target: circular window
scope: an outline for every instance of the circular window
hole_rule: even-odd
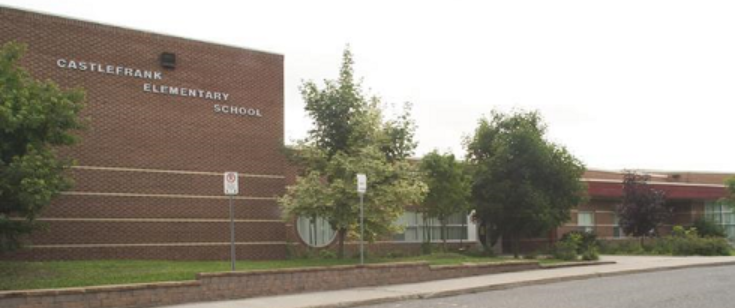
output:
[[[317,217],[316,218],[310,217],[299,217],[297,221],[297,227],[298,233],[303,242],[312,247],[324,247],[329,245],[336,237],[336,233],[330,225],[327,220]]]

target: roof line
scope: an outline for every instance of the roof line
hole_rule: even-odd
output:
[[[654,182],[650,181],[645,183],[651,185],[672,186],[701,187],[722,188],[726,188],[726,185],[712,184],[698,184],[694,183],[674,182]],[[599,179],[584,178],[580,181],[589,182],[607,183],[618,184],[622,184],[622,180]]]
[[[2,9],[19,12],[27,14],[44,16],[57,18],[63,20],[79,22],[99,26],[106,27],[118,30],[137,32],[142,34],[159,36],[183,40],[191,42],[200,43],[211,45],[248,51],[266,54],[276,55],[284,57],[284,54],[250,47],[236,45],[210,41],[202,39],[191,38],[180,35],[172,34],[164,32],[156,32],[152,30],[147,30],[139,28],[117,25],[83,18],[75,17],[57,13],[53,13],[34,9],[22,8],[0,3],[0,9]]]

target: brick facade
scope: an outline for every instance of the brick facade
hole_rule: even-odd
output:
[[[56,81],[62,88],[82,87],[88,94],[83,116],[88,120],[88,130],[79,133],[82,142],[72,147],[59,149],[62,156],[75,158],[78,166],[69,172],[77,184],[74,189],[55,200],[40,217],[49,230],[35,233],[28,239],[29,249],[1,258],[31,260],[128,258],[132,259],[227,259],[229,255],[228,200],[223,196],[222,171],[241,172],[241,194],[235,201],[238,254],[241,259],[278,259],[286,256],[286,231],[275,197],[283,194],[285,185],[285,161],[282,155],[284,129],[283,56],[276,54],[195,41],[0,7],[0,44],[15,41],[28,45],[28,50],[21,63],[36,79]],[[147,84],[162,85],[229,94],[228,101],[197,97],[156,94],[146,90]],[[99,63],[105,72],[111,64],[113,74],[70,69],[59,65],[59,60]],[[216,113],[215,104],[259,109],[262,118]],[[161,73],[162,79],[143,79],[125,75],[125,68]],[[161,67],[159,57],[165,52],[176,54],[176,69]]]
[[[35,233],[28,239],[29,249],[0,257],[11,260],[136,259],[203,260],[224,260],[229,258],[228,199],[223,196],[222,171],[241,172],[241,194],[235,200],[237,254],[240,259],[284,259],[292,250],[302,254],[307,250],[292,223],[285,223],[275,198],[285,193],[285,186],[294,183],[299,169],[287,165],[282,153],[284,142],[284,59],[281,55],[196,41],[0,7],[0,44],[15,41],[29,45],[21,64],[37,79],[53,80],[65,88],[82,87],[87,91],[87,105],[83,114],[90,128],[80,133],[81,141],[77,146],[58,149],[62,156],[74,158],[79,164],[69,172],[76,182],[74,190],[63,194],[46,209],[39,220],[48,226],[48,231]],[[523,250],[544,249],[563,234],[577,229],[577,211],[593,211],[596,231],[603,238],[614,237],[614,209],[622,191],[622,173],[590,169],[584,176],[592,200],[571,213],[571,221],[541,238],[523,241]],[[652,182],[665,190],[677,209],[672,225],[688,224],[703,216],[705,202],[724,197],[723,179],[734,174],[654,172]],[[153,84],[228,93],[228,101],[150,93]],[[416,254],[421,251],[419,243],[392,242],[390,237],[369,247],[369,255]],[[61,68],[58,60],[95,62],[105,65],[104,73]],[[248,117],[214,112],[216,104],[258,109],[263,117]],[[140,79],[116,72],[117,66],[161,73],[162,79]],[[163,68],[158,57],[165,52],[177,54],[176,69]],[[349,255],[355,253],[357,244],[346,243]],[[451,248],[460,248],[461,243],[451,243]],[[326,248],[335,250],[336,242]]]
[[[100,308],[145,308],[196,302],[225,300],[345,289],[420,282],[514,272],[545,269],[536,262],[518,262],[516,263],[461,265],[430,267],[427,263],[413,263],[359,266],[349,266],[228,273],[199,274],[196,281],[188,282],[151,284],[38,291],[0,292],[0,306],[6,308],[54,308],[77,307]],[[566,266],[585,266],[593,264],[571,264]]]

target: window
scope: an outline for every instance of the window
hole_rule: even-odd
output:
[[[579,211],[578,214],[578,226],[580,230],[581,231],[589,233],[594,233],[595,231],[595,219],[594,214],[593,212],[585,211]]]
[[[297,228],[300,238],[309,246],[318,248],[327,246],[334,240],[337,234],[330,225],[327,220],[319,217],[314,218],[304,217],[299,217],[297,221]]]
[[[706,205],[705,218],[725,228],[725,230],[729,238],[734,242],[735,238],[735,214],[734,205],[726,204],[719,202],[708,202]]]
[[[619,217],[617,214],[613,214],[614,216],[614,220],[613,218],[614,224],[613,237],[616,238],[621,238],[625,237],[624,233],[619,223]]]
[[[409,211],[397,220],[396,225],[403,227],[405,231],[394,236],[394,240],[400,242],[423,242],[427,240],[435,242],[442,241],[442,228],[440,222],[436,219],[425,219],[423,214]],[[457,214],[448,218],[447,225],[447,235],[446,237],[448,241],[457,240],[468,240],[468,236],[467,219],[465,214]]]

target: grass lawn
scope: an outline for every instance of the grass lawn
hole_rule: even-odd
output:
[[[182,262],[166,261],[127,261],[111,260],[109,261],[77,261],[55,262],[0,262],[0,291],[17,290],[64,288],[90,286],[139,283],[194,280],[197,273],[216,272],[225,272],[230,270],[230,263],[217,261]],[[343,260],[321,259],[296,259],[292,260],[262,261],[238,261],[237,270],[241,271],[345,265],[352,265],[357,264],[358,260],[352,259]],[[465,263],[479,263],[512,261],[507,258],[478,257],[449,253],[425,256],[391,259],[376,259],[368,260],[369,263],[428,261],[433,265],[449,265]]]

